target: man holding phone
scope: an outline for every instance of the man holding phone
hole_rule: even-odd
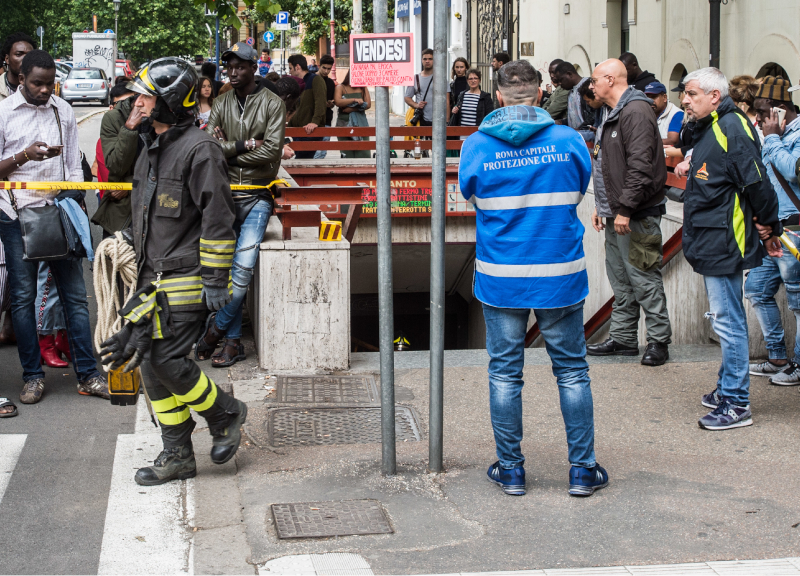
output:
[[[785,343],[785,335],[779,308],[774,298],[781,284],[785,285],[789,309],[794,313],[796,321],[800,322],[800,264],[788,250],[784,250],[781,257],[764,257],[762,265],[750,271],[745,282],[745,296],[752,304],[761,327],[769,357],[766,361],[749,364],[750,375],[768,377],[771,384],[783,386],[800,385],[800,332],[796,335],[793,359],[789,361]],[[800,212],[792,200],[800,197],[800,189],[795,172],[795,165],[800,157],[800,122],[792,102],[789,80],[768,76],[759,87],[754,104],[757,121],[765,137],[762,149],[762,159],[771,183],[778,197],[779,217],[785,229],[796,232],[800,230]],[[787,237],[797,246],[800,242],[797,237],[789,233]]]
[[[55,80],[55,63],[50,55],[40,50],[33,50],[24,57],[20,71],[20,88],[0,104],[0,179],[25,182],[42,181],[84,181],[81,165],[77,124],[70,105],[53,95]],[[13,201],[8,191],[0,192],[0,238],[4,244],[11,291],[11,308],[25,384],[20,394],[22,403],[36,403],[41,399],[44,387],[44,373],[41,367],[34,303],[37,293],[38,262],[23,261],[22,233],[17,211],[27,207],[41,207],[52,203],[57,191],[24,189],[15,191]],[[107,383],[98,371],[92,348],[92,339],[82,262],[78,260],[55,260],[49,262],[54,281],[66,313],[70,346],[80,394],[108,397]]]

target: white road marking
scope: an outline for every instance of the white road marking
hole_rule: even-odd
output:
[[[0,434],[0,503],[2,503],[3,497],[24,446],[27,436],[26,434]]]
[[[193,574],[192,526],[194,514],[193,490],[194,480],[171,482],[160,486],[144,487],[134,483],[134,474],[138,468],[151,464],[162,449],[160,431],[153,426],[144,403],[141,396],[137,408],[136,434],[118,435],[98,574]]]
[[[365,559],[358,554],[344,553],[327,553],[325,554],[314,554],[286,556],[269,561],[263,565],[257,566],[259,575],[292,576],[372,576],[373,572]]]

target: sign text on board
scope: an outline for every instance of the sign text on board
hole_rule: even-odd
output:
[[[393,34],[350,34],[350,51],[351,57],[350,78],[352,86],[406,86],[413,85],[414,70],[413,65],[413,42],[411,33],[397,33]]]

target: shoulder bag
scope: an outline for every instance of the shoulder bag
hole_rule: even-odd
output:
[[[22,235],[23,251],[23,260],[28,261],[56,260],[68,258],[70,250],[62,222],[60,209],[55,205],[48,205],[40,207],[29,207],[18,209],[16,199],[13,191],[8,189],[11,204],[18,216]],[[60,142],[63,146],[63,136],[58,111],[54,103],[53,108],[59,130]],[[62,148],[62,174],[65,179],[64,152]]]

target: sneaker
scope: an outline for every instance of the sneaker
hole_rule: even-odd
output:
[[[795,361],[791,361],[782,371],[769,378],[769,383],[774,385],[783,386],[792,386],[800,384],[800,366]]]
[[[151,466],[139,469],[135,475],[135,482],[140,485],[147,486],[159,485],[174,480],[181,480],[196,477],[196,463],[192,444],[188,443],[182,446],[166,448],[162,451]]]
[[[37,378],[26,381],[20,394],[20,399],[23,404],[33,404],[39,402],[43,394],[44,384],[44,378]]]
[[[82,395],[94,395],[108,400],[110,398],[107,381],[102,375],[97,375],[77,384],[78,393]]]
[[[711,393],[703,395],[701,401],[702,405],[709,408],[714,409],[719,405],[721,401],[721,397],[716,389]]]
[[[590,469],[578,466],[572,466],[570,470],[570,485],[569,494],[573,496],[591,496],[594,492],[607,486],[609,482],[609,477],[607,471],[599,465],[595,465],[595,467]]]
[[[779,366],[767,360],[762,362],[752,363],[749,366],[749,371],[750,375],[759,376],[770,377],[779,373],[791,366],[791,363]]]
[[[745,406],[741,406],[731,403],[723,397],[720,397],[720,403],[714,410],[699,420],[698,423],[701,428],[708,430],[723,430],[748,426],[752,425],[752,415],[749,404]]]
[[[491,465],[487,472],[489,481],[501,486],[506,494],[516,496],[526,495],[525,480],[525,472],[523,466],[519,466],[512,469],[501,469],[499,461]]]

